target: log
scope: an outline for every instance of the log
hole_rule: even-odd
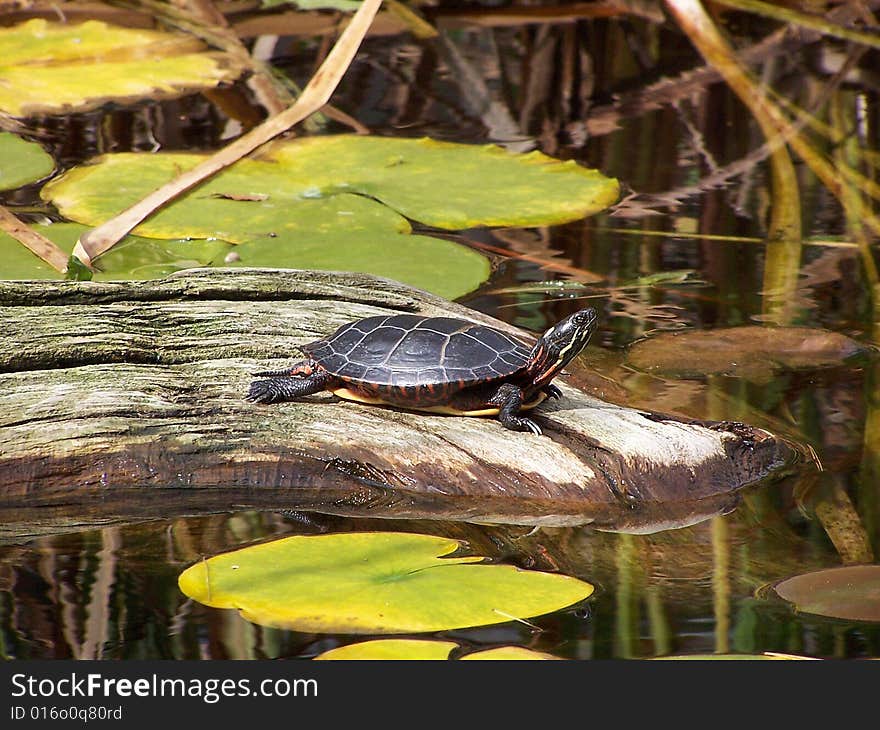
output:
[[[590,525],[602,530],[641,532],[688,525],[735,508],[743,488],[780,477],[799,459],[798,450],[769,432],[739,423],[686,420],[612,404],[556,378],[564,396],[532,411],[545,436],[507,431],[494,419],[433,415],[353,403],[324,392],[293,403],[256,405],[243,400],[254,371],[282,367],[299,358],[297,346],[330,333],[345,321],[378,314],[415,312],[470,318],[534,340],[503,322],[398,283],[362,274],[270,269],[192,269],[158,280],[135,282],[0,282],[0,304],[6,335],[0,358],[0,540],[13,541],[35,535],[144,520],[245,509],[314,511],[345,516],[438,519],[545,526]]]

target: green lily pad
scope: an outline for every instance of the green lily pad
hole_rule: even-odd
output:
[[[323,194],[354,192],[374,197],[407,217],[438,228],[454,230],[478,226],[534,226],[568,222],[599,212],[615,202],[620,192],[617,181],[571,161],[563,162],[540,153],[514,154],[494,145],[467,145],[424,139],[383,138],[352,135],[310,137],[276,144],[269,149],[268,158],[289,167],[291,174]]]
[[[135,234],[157,238],[218,238],[234,243],[288,234],[292,236],[369,232],[377,235],[407,233],[412,229],[405,218],[375,201],[352,194],[323,197],[300,185],[283,166],[245,158],[158,212],[134,230]],[[63,215],[80,223],[96,226],[135,203],[148,193],[204,159],[201,155],[180,153],[160,154],[121,153],[99,157],[91,164],[74,169],[47,184],[41,193],[43,198],[52,201]]]
[[[13,134],[5,132],[0,132],[0,190],[14,189],[26,184],[42,179],[51,173],[55,167],[54,159],[37,144],[23,139]]]
[[[449,658],[449,653],[459,645],[454,642],[427,640],[399,639],[381,639],[356,643],[328,650],[315,657],[316,660],[445,660]]]
[[[276,238],[259,240],[238,245],[235,249],[235,260],[230,265],[256,267],[274,267],[331,270],[352,270],[389,278],[432,292],[447,299],[455,299],[475,289],[488,278],[491,268],[488,259],[471,249],[453,242],[428,236],[391,234],[385,236],[336,234],[294,236],[286,232]]]
[[[159,278],[178,270],[207,265],[213,260],[222,260],[223,255],[233,246],[223,241],[165,241],[128,236],[112,249],[95,260],[96,271],[93,280],[110,280]],[[19,242],[4,232],[0,232],[0,279],[58,279],[64,276],[37,257]],[[34,225],[35,229],[67,253],[71,253],[78,238],[88,228],[79,224],[59,223],[50,225]]]
[[[458,541],[426,535],[376,532],[291,537],[219,555],[191,566],[180,575],[178,585],[187,596],[212,607],[238,609],[244,618],[258,624],[307,632],[348,633],[396,633],[427,632],[500,623],[555,611],[590,596],[594,588],[589,584],[568,576],[521,570],[507,565],[472,564],[482,559],[474,556],[446,557],[461,546]]]
[[[513,155],[493,146],[471,146],[421,140],[387,139],[342,135],[301,139],[273,145],[262,159],[244,159],[164,208],[134,230],[135,234],[158,238],[216,238],[243,245],[237,253],[238,264],[362,271],[395,279],[452,299],[475,289],[490,273],[489,261],[480,254],[452,242],[423,235],[413,237],[407,217],[442,228],[494,225],[547,224],[580,217],[607,205],[617,196],[617,182],[571,163],[563,163],[539,154]],[[42,192],[67,218],[92,226],[99,225],[204,158],[200,155],[123,153],[103,156],[48,183]]]
[[[0,111],[16,116],[91,108],[111,99],[124,99],[173,95],[186,91],[213,87],[222,81],[235,79],[241,72],[241,66],[224,54],[199,52],[204,46],[190,37],[154,31],[117,27],[98,21],[89,21],[79,24],[51,23],[43,19],[33,19],[8,28],[0,28]]]
[[[573,220],[601,210],[617,198],[618,182],[570,162],[561,162],[536,152],[517,156],[494,146],[476,146],[416,140],[339,135],[299,139],[273,145],[263,160],[242,160],[157,213],[134,231],[150,237],[216,237],[236,243],[284,231],[335,231],[410,232],[404,216],[445,230],[492,225],[545,225]],[[100,225],[179,173],[196,165],[204,156],[189,154],[107,154],[48,183],[42,197],[53,202],[66,217],[90,225]]]
[[[781,598],[793,604],[797,611],[838,619],[865,622],[880,622],[880,565],[853,565],[810,572],[789,578],[775,584],[773,588]]]

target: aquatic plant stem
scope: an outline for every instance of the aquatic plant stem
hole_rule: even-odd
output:
[[[785,7],[778,3],[770,3],[759,0],[714,0],[718,4],[768,17],[785,23],[797,25],[835,37],[880,49],[880,36],[846,27],[820,16],[800,12],[791,8]]]
[[[90,265],[93,258],[106,251],[151,214],[178,196],[256,149],[320,109],[327,103],[347,70],[383,0],[364,0],[324,62],[306,86],[298,100],[289,108],[270,118],[195,167],[181,174],[117,216],[81,236],[72,253],[86,265]]]
[[[749,109],[758,123],[771,150],[770,159],[772,174],[772,197],[764,278],[764,311],[780,323],[789,322],[793,316],[790,304],[797,286],[801,254],[801,211],[798,181],[794,167],[784,143],[787,139],[784,133],[791,126],[782,113],[752,79],[736,58],[733,50],[722,36],[698,0],[666,0],[667,5],[681,27],[707,62],[714,66],[734,92]]]
[[[729,636],[731,623],[730,618],[731,603],[730,568],[730,541],[729,528],[725,517],[718,516],[711,519],[711,534],[713,561],[712,567],[713,608],[715,623],[715,654],[727,654],[730,650]]]
[[[781,124],[789,124],[778,109],[759,90],[756,84],[737,60],[732,49],[719,32],[699,0],[666,0],[666,4],[681,27],[701,54],[710,65],[714,66],[734,92],[753,114],[768,142],[779,140]],[[800,208],[797,178],[790,158],[783,145],[779,144],[773,151],[770,157],[773,174],[773,195],[775,200],[787,203],[773,205],[773,215],[770,222],[770,237],[776,239],[790,238],[801,239]]]

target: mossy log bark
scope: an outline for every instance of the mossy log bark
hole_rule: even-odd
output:
[[[796,457],[791,447],[770,433],[738,423],[692,422],[607,403],[558,379],[564,397],[532,412],[546,435],[510,432],[493,419],[433,416],[341,401],[328,393],[272,406],[250,404],[242,398],[255,370],[284,366],[298,357],[297,346],[327,334],[346,321],[382,313],[418,312],[466,317],[516,332],[504,323],[394,282],[359,274],[245,269],[204,269],[146,282],[0,282],[0,304],[6,335],[0,357],[0,536],[9,539],[88,526],[238,509],[310,510],[345,515],[446,519],[540,525],[592,524],[600,529],[642,532],[688,524],[734,508],[741,488],[780,474]]]

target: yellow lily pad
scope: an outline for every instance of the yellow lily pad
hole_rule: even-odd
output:
[[[0,28],[0,111],[19,117],[40,113],[54,113],[92,108],[109,100],[175,95],[188,91],[214,87],[222,81],[234,80],[241,72],[241,66],[224,53],[200,52],[205,46],[191,37],[155,31],[115,27],[97,20],[76,24],[52,23],[44,19],[33,19],[8,28]]]
[[[178,579],[179,586],[187,596],[212,607],[238,609],[244,618],[258,624],[307,632],[344,633],[400,633],[427,632],[500,623],[556,611],[588,597],[594,589],[590,584],[564,575],[527,571],[506,565],[474,564],[482,559],[475,556],[447,557],[462,546],[458,541],[428,535],[378,532],[290,537],[212,557],[185,570]]]
[[[401,639],[381,639],[350,644],[326,651],[314,658],[318,660],[447,660],[452,650],[458,648],[458,644],[454,642],[427,640]]]
[[[561,660],[561,658],[548,653],[531,650],[524,647],[512,646],[505,646],[481,651],[473,652],[461,657],[461,660]]]
[[[318,660],[447,660],[451,650],[458,649],[459,645],[454,642],[431,640],[399,639],[380,639],[351,644],[326,651],[314,658]],[[473,652],[459,658],[463,660],[556,660],[561,659],[553,655],[516,646],[505,646]]]
[[[55,166],[54,159],[37,144],[23,139],[13,134],[5,132],[0,132],[0,190],[6,190],[13,189],[44,178],[54,170]]]

